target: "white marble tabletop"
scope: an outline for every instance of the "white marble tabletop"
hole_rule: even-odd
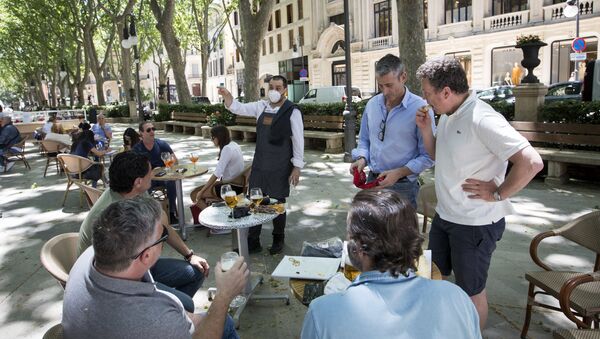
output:
[[[222,230],[223,229],[236,229],[247,228],[265,223],[271,221],[276,218],[279,214],[254,213],[247,216],[235,219],[229,218],[229,216],[231,209],[226,206],[218,206],[220,207],[209,206],[200,213],[199,218],[200,223],[205,226],[214,229]]]

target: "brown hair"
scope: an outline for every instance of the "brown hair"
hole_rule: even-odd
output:
[[[217,139],[218,146],[219,148],[219,152],[218,159],[220,159],[222,149],[231,142],[231,139],[229,130],[225,126],[221,125],[217,125],[213,127],[212,128],[210,132],[213,139]]]

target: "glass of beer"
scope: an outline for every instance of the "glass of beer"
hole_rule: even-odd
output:
[[[233,210],[237,204],[237,195],[235,191],[231,188],[231,185],[227,184],[221,186],[221,197],[225,202],[227,206],[231,209],[231,213],[230,218],[233,218]]]
[[[239,257],[238,253],[234,252],[225,252],[221,257],[221,269],[225,272],[231,269],[235,262]],[[231,301],[230,306],[232,308],[237,308],[246,302],[246,297],[243,295],[238,295]]]
[[[262,201],[264,197],[262,192],[261,188],[251,188],[250,191],[250,198],[252,202],[253,202],[255,207],[258,207]]]

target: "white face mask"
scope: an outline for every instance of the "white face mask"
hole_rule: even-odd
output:
[[[268,95],[268,97],[271,103],[275,103],[279,102],[281,98],[281,94],[278,91],[274,90],[269,90]]]

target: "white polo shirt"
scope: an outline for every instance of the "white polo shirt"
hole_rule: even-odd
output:
[[[511,126],[502,115],[498,113],[488,104],[478,99],[473,92],[463,103],[453,115],[442,115],[437,128],[435,170],[435,187],[438,200],[436,211],[442,219],[458,224],[475,226],[491,224],[514,212],[511,203],[506,199],[500,202],[489,202],[479,199],[470,199],[461,186],[467,179],[471,178],[486,181],[493,180],[498,185],[503,183],[509,158],[522,149],[530,145],[528,141]]]
[[[215,177],[222,180],[224,182],[228,182],[240,175],[244,169],[244,164],[243,155],[240,146],[232,140],[229,144],[225,145],[221,151],[221,155],[214,172]]]

